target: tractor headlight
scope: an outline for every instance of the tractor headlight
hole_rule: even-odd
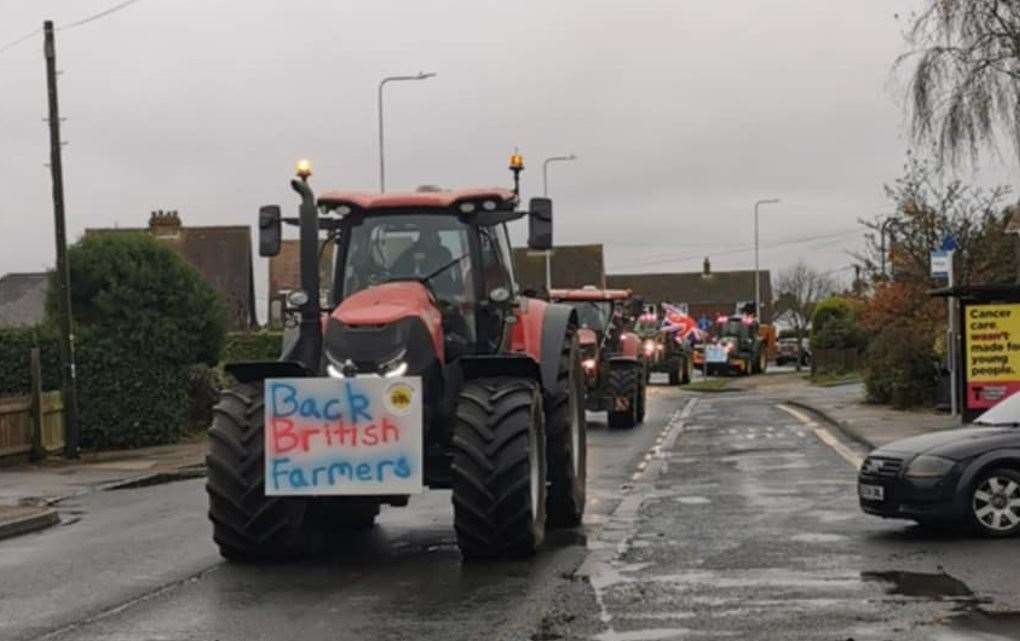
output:
[[[594,370],[596,366],[596,361],[593,357],[582,361],[582,366],[585,370],[590,371]]]
[[[385,377],[396,377],[403,376],[408,370],[408,364],[405,358],[407,353],[405,349],[391,359],[379,365],[377,373]]]
[[[327,364],[327,373],[330,377],[335,378],[342,379],[346,377],[342,370],[338,367],[332,363]]]
[[[645,354],[650,355],[655,351],[656,347],[655,342],[649,339],[645,341],[643,345]]]
[[[926,479],[941,478],[949,473],[955,464],[955,462],[951,460],[936,456],[928,455],[921,455],[914,459],[909,465],[905,474],[907,478]]]

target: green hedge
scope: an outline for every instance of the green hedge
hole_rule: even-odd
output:
[[[224,345],[221,359],[223,363],[260,360],[276,360],[280,358],[283,332],[273,331],[260,331],[258,332],[234,332],[227,334]]]
[[[61,365],[59,340],[55,332],[44,327],[0,329],[0,396],[29,394],[31,390],[30,351],[32,347],[39,347],[41,352],[41,365],[43,380],[43,389],[47,391],[60,389],[61,383]]]
[[[862,350],[867,346],[868,339],[867,332],[858,324],[856,310],[850,300],[837,296],[831,296],[817,303],[812,318],[812,325],[810,341],[812,349],[843,349],[854,348]]]
[[[873,340],[867,353],[867,366],[864,379],[868,400],[875,403],[890,404],[900,409],[933,404],[937,385],[937,358],[932,345],[924,332],[918,332],[901,324],[884,328]]]

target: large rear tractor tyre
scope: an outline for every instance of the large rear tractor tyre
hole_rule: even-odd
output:
[[[639,396],[639,371],[637,367],[629,366],[617,366],[610,369],[607,379],[607,392],[612,399],[608,414],[608,428],[613,429],[631,429],[638,423],[637,414],[638,410],[637,403]],[[620,407],[618,403],[620,398],[625,399],[625,407]]]
[[[215,406],[213,422],[209,432],[210,448],[206,458],[209,505],[208,515],[213,524],[213,537],[223,557],[233,561],[248,561],[271,558],[294,557],[316,552],[322,545],[321,533],[307,524],[308,501],[300,498],[266,496],[264,490],[264,420],[263,387],[261,381],[255,383],[239,383],[222,393],[220,402]]]
[[[560,360],[556,393],[547,395],[544,401],[547,442],[546,452],[548,467],[547,525],[554,527],[574,527],[580,525],[583,517],[586,499],[586,423],[584,403],[584,376],[579,363],[576,340],[571,333],[564,342]]]
[[[453,458],[452,464],[454,521],[459,546],[464,559],[527,557],[534,553],[543,540],[546,521],[546,440],[542,396],[538,387],[532,380],[506,377],[474,380],[466,384],[459,395],[452,442]]]

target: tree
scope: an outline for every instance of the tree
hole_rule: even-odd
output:
[[[1006,185],[985,189],[969,186],[956,179],[944,182],[929,162],[909,152],[903,176],[884,189],[894,208],[894,214],[871,221],[860,221],[867,228],[864,251],[855,256],[872,284],[888,280],[881,267],[885,261],[887,272],[897,281],[909,283],[922,291],[939,285],[930,276],[930,252],[941,246],[943,239],[950,235],[956,240],[955,271],[957,285],[1012,281],[1015,277],[1013,240],[1005,231],[1011,212],[1006,200],[1010,190]]]
[[[800,260],[796,264],[780,272],[777,277],[776,288],[778,295],[777,311],[788,316],[793,324],[798,345],[798,358],[796,367],[799,372],[804,358],[804,336],[817,302],[837,291],[837,283],[828,274],[817,271]]]
[[[909,87],[909,107],[913,135],[917,141],[933,142],[939,158],[955,164],[965,155],[976,161],[980,146],[991,145],[994,149],[996,135],[1003,134],[1009,138],[1016,154],[1020,157],[1020,65],[1020,5],[1014,0],[927,0],[926,8],[915,15],[907,37],[912,50],[898,59],[897,66],[916,61]]]
[[[136,447],[176,442],[187,419],[188,403],[186,395],[189,371],[197,363],[217,363],[224,339],[226,318],[224,307],[215,291],[190,264],[164,243],[145,234],[119,233],[86,237],[68,249],[72,308],[75,316],[82,445],[88,448]],[[51,318],[57,305],[55,287],[51,286],[46,305]]]

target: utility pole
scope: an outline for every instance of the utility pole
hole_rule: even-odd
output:
[[[53,21],[47,19],[44,23],[44,53],[46,61],[46,76],[48,99],[48,117],[50,137],[50,157],[54,210],[56,253],[56,279],[60,317],[63,397],[66,429],[65,438],[65,458],[78,459],[79,434],[75,360],[68,260],[66,250],[66,238],[62,164],[62,145],[60,137],[60,122],[56,78],[56,60]]]

